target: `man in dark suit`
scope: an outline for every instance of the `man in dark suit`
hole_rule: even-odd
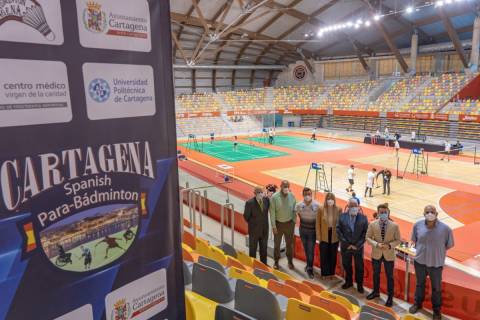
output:
[[[249,255],[254,258],[256,258],[257,247],[259,248],[260,254],[260,261],[267,265],[267,248],[269,228],[269,199],[265,196],[262,187],[255,187],[254,192],[254,197],[245,202],[244,218],[248,224],[249,246]]]
[[[368,227],[368,219],[362,212],[360,207],[355,199],[350,199],[345,212],[341,214],[338,220],[336,228],[338,237],[340,242],[342,261],[343,267],[345,271],[345,282],[341,289],[347,289],[353,286],[352,257],[355,265],[355,276],[357,284],[357,289],[360,294],[364,292],[363,286],[364,266],[363,262],[364,244],[366,240],[366,235]]]

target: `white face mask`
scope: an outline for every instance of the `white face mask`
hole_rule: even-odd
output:
[[[304,201],[307,202],[308,202],[312,201],[312,196],[308,196],[308,195],[304,197]]]
[[[349,208],[349,214],[352,216],[356,216],[358,214],[359,210],[359,208],[357,207],[351,207],[353,208]]]
[[[431,222],[435,221],[437,217],[436,216],[434,213],[426,213],[425,215],[425,219],[430,222]]]
[[[263,198],[264,196],[261,192],[260,194],[256,194],[256,197],[257,201],[261,201]]]
[[[327,200],[327,205],[329,206],[333,206],[335,203],[335,201],[331,199]]]
[[[286,187],[282,189],[282,191],[284,194],[288,194],[289,193],[289,189],[290,188]]]

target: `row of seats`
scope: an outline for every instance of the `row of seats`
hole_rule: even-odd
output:
[[[224,100],[228,107],[233,110],[248,110],[260,108],[264,108],[265,104],[265,89],[257,89],[255,90],[243,90],[223,92],[219,94]]]
[[[187,320],[257,319],[266,320],[311,320],[342,320],[364,319],[368,320],[377,319],[400,320],[400,318],[392,309],[370,302],[363,306],[356,298],[341,291],[327,291],[319,284],[305,280],[301,281],[283,272],[273,269],[226,244],[217,247],[198,237],[196,238],[188,232],[184,232],[182,248],[184,261],[184,277],[185,281]],[[402,319],[411,320],[419,319],[408,314]]]
[[[318,98],[324,94],[329,87],[318,85],[308,85],[306,86],[292,86],[276,88],[274,90],[273,108],[278,109],[312,109],[317,108],[315,104]]]
[[[369,94],[379,83],[379,81],[369,80],[359,82],[345,83],[337,84],[330,92],[326,99],[321,103],[321,109],[347,110],[351,110],[355,108],[360,102],[366,98]]]
[[[194,93],[192,94],[186,94],[178,95],[175,100],[176,106],[176,112],[182,113],[187,112],[216,112],[220,110],[221,106],[215,97],[214,93]]]
[[[476,115],[480,115],[480,100],[474,100],[468,99],[463,101],[450,102],[443,110],[442,108],[442,113],[454,114],[458,115],[461,114]]]

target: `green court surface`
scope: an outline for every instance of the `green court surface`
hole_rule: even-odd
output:
[[[276,151],[241,143],[238,143],[237,149],[234,151],[233,143],[232,141],[218,140],[212,143],[214,144],[206,143],[198,143],[198,148],[193,144],[186,144],[188,143],[181,144],[181,146],[201,152],[213,157],[229,162],[235,162],[277,157],[288,155],[288,153]]]
[[[279,135],[275,137],[273,145],[288,148],[305,152],[315,152],[332,151],[346,149],[350,147],[350,145],[333,142],[329,142],[320,140],[312,141],[311,139],[299,137],[282,135]],[[261,143],[268,143],[268,139],[261,137],[249,138],[250,140]]]

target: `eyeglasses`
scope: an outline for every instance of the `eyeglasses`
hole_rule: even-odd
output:
[[[431,211],[426,211],[425,214],[435,214],[435,212]]]

